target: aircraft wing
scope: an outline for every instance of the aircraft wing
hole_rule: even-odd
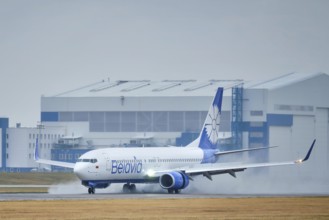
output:
[[[221,163],[207,164],[202,164],[191,167],[187,167],[187,168],[180,170],[182,171],[190,176],[203,174],[205,176],[210,179],[211,179],[211,175],[228,173],[234,177],[235,177],[235,172],[239,172],[243,171],[248,168],[267,167],[277,166],[290,165],[295,165],[300,164],[308,160],[310,156],[314,146],[316,140],[314,140],[307,154],[304,159],[300,159],[292,161],[283,162],[265,163],[248,163],[250,164],[237,163],[225,164]]]
[[[56,166],[68,168],[72,168],[73,169],[75,165],[75,163],[70,163],[66,162],[56,161],[41,159],[36,159],[35,162],[43,164],[51,165]]]
[[[194,167],[190,167],[183,170],[182,171],[190,176],[203,174],[205,176],[209,176],[213,175],[220,174],[228,173],[234,177],[236,172],[240,172],[243,171],[248,168],[267,167],[276,166],[289,165],[293,165],[303,163],[298,160],[298,161],[281,162],[277,163],[258,163],[242,164],[244,163],[238,164],[223,164],[219,163],[211,164],[202,164]]]
[[[197,175],[203,175],[207,177],[207,178],[211,180],[211,175],[223,174],[227,173],[235,177],[235,173],[243,171],[248,168],[269,167],[275,166],[292,165],[297,165],[302,163],[308,160],[310,156],[314,146],[316,140],[314,140],[306,155],[304,159],[300,159],[292,161],[282,162],[257,163],[225,163],[199,164],[187,167],[183,167],[171,170],[167,170],[155,171],[152,176],[160,176],[164,173],[175,171],[183,172],[189,176],[189,177]],[[240,152],[239,150],[236,152]]]

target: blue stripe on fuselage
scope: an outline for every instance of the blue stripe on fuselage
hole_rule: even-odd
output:
[[[97,184],[104,184],[121,183],[158,183],[159,181],[159,177],[154,177],[154,178],[136,179],[124,179],[106,180],[83,180],[81,184],[86,186],[87,184],[95,186],[97,186]]]

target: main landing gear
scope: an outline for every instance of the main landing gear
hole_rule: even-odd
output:
[[[136,185],[135,184],[131,184],[127,183],[128,184],[124,184],[123,187],[123,192],[126,193],[135,193],[136,191]]]
[[[175,194],[173,193],[178,194],[180,193],[180,190],[178,189],[173,190],[175,189],[168,189],[168,193],[171,194]]]
[[[95,194],[95,188],[91,187],[88,188],[88,193],[91,194]]]

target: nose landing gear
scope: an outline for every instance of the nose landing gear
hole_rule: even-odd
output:
[[[95,188],[91,187],[88,188],[88,193],[91,194],[95,194]]]

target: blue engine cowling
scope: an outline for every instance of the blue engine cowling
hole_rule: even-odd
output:
[[[189,179],[187,175],[183,173],[179,172],[169,172],[171,173],[162,174],[164,175],[160,176],[159,182],[161,187],[165,189],[171,189],[176,190],[183,189],[187,187],[189,183]]]

